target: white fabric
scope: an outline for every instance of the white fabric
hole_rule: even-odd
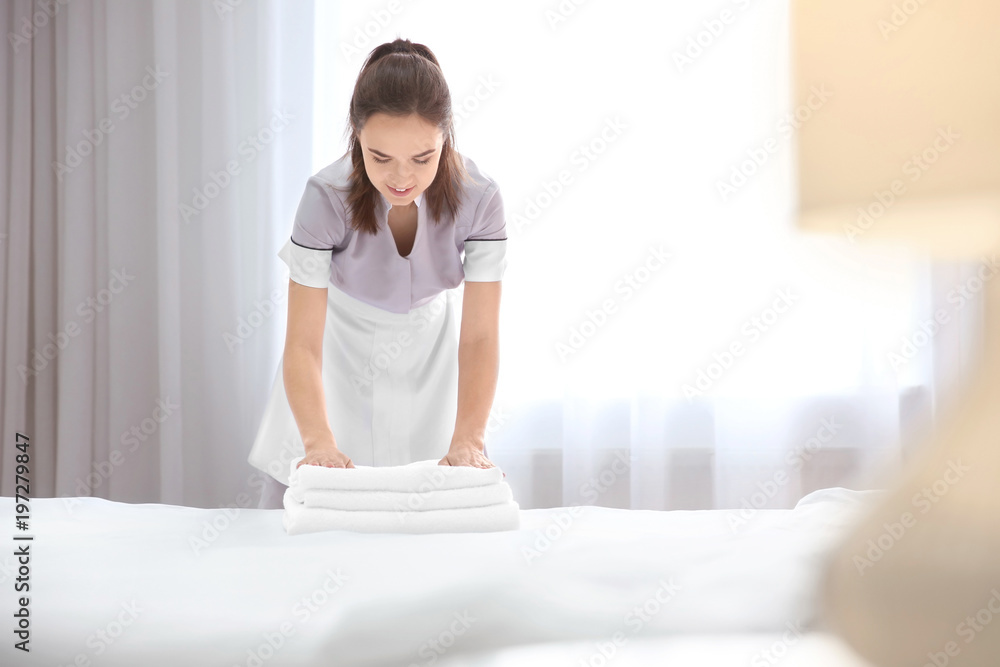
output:
[[[415,510],[419,511],[487,506],[511,501],[513,497],[509,485],[502,481],[504,473],[498,468],[482,469],[466,466],[443,466],[435,459],[414,462],[403,466],[378,467],[358,466],[348,469],[312,465],[298,466],[303,457],[297,457],[290,463],[289,490],[294,500],[307,506],[344,510]]]
[[[289,486],[300,490],[317,489],[376,490],[406,492],[425,492],[437,489],[460,489],[495,484],[502,481],[504,472],[498,467],[490,468],[477,468],[469,466],[449,466],[439,465],[439,459],[420,460],[408,464],[385,467],[377,467],[355,464],[354,468],[335,468],[313,465],[297,466],[304,457],[300,456],[291,461],[288,472]]]
[[[283,509],[283,497],[285,492],[289,487],[279,482],[269,475],[258,472],[255,474],[260,477],[260,495],[256,507],[258,509]]]
[[[247,490],[246,454],[281,348],[287,280],[273,252],[285,238],[305,179],[311,172],[313,1],[204,2],[200,0],[5,0],[0,7],[0,78],[6,85],[0,100],[0,354],[1,490],[14,495],[15,431],[31,436],[31,496],[96,495],[124,501],[223,506]],[[18,372],[38,364],[38,375]]]
[[[452,290],[445,290],[428,303],[405,314],[392,313],[355,299],[330,283],[322,353],[324,396],[329,422],[338,447],[351,458],[355,466],[399,466],[422,460],[439,460],[447,454],[454,431],[457,408],[458,356],[459,324]],[[289,486],[290,460],[304,456],[304,445],[284,390],[282,359],[275,373],[268,401],[248,460],[253,466]]]
[[[507,239],[498,239],[496,240],[466,240],[464,246],[464,253],[463,266],[466,282],[485,282],[500,281],[504,275],[508,262],[506,257],[507,249]]]
[[[290,279],[305,286],[317,288],[328,288],[331,273],[332,255],[330,250],[315,249],[301,246],[289,239],[277,254],[288,265]]]
[[[669,637],[628,637],[626,642],[619,645],[610,636],[596,642],[588,641],[540,643],[472,654],[444,655],[435,667],[581,667],[603,665],[624,667],[876,667],[859,656],[837,636],[829,632],[796,632],[792,626],[783,632],[680,635]]]
[[[870,504],[866,493],[835,493],[792,510],[761,510],[736,534],[729,525],[730,511],[634,511],[592,506],[521,510],[519,530],[477,534],[372,534],[332,531],[289,537],[282,526],[283,511],[229,508],[209,510],[160,504],[128,504],[96,498],[67,499],[33,498],[30,513],[40,541],[32,544],[32,610],[33,646],[30,656],[15,651],[10,640],[0,644],[0,665],[69,665],[80,653],[105,667],[134,667],[155,660],[170,665],[248,665],[248,650],[258,654],[266,632],[282,645],[263,664],[269,667],[316,664],[317,656],[333,656],[343,665],[423,665],[432,653],[428,643],[464,614],[476,618],[446,653],[450,659],[471,652],[544,642],[606,641],[619,629],[630,639],[674,637],[696,633],[783,633],[790,621],[813,626],[817,613],[816,584],[827,555]],[[100,656],[84,640],[115,621],[133,604],[142,611]],[[663,579],[679,588],[636,633],[625,615],[655,596]],[[10,549],[0,556],[0,579],[9,587],[19,566]],[[13,498],[0,498],[0,525],[14,526],[16,509]],[[0,595],[0,613],[11,619],[16,595]]]
[[[287,534],[294,535],[327,531],[346,531],[380,533],[453,533],[490,532],[516,530],[519,525],[519,507],[516,502],[510,501],[483,506],[440,509],[414,510],[408,508],[401,510],[345,510],[320,507],[308,507],[294,498],[290,487],[283,497],[284,510],[282,522]]]
[[[787,508],[816,486],[851,485],[905,456],[900,441],[923,434],[951,385],[975,367],[982,306],[974,272],[954,263],[928,264],[889,244],[864,247],[881,223],[853,242],[845,234],[824,236],[795,233],[795,151],[797,131],[814,131],[831,106],[846,103],[837,89],[798,108],[791,103],[789,2],[741,2],[725,3],[734,20],[724,34],[690,47],[704,29],[705,4],[688,2],[617,4],[599,11],[580,1],[571,17],[549,13],[550,41],[528,22],[509,21],[482,36],[490,44],[528,44],[531,49],[506,49],[485,68],[480,58],[452,58],[444,65],[456,110],[457,136],[503,185],[512,270],[504,276],[500,339],[500,379],[494,406],[492,460],[506,470],[522,508],[582,503],[638,509],[702,509],[740,506],[778,471],[788,476],[764,507]],[[829,416],[845,426],[798,470],[781,463],[786,453],[804,445]],[[365,53],[343,58],[336,40],[317,44],[331,81],[354,79]],[[371,20],[367,3],[339,3],[317,27],[330,34]],[[783,288],[801,297],[775,321],[771,311],[755,339],[745,334]],[[469,39],[466,30],[439,30],[428,44],[438,53],[458,53]],[[461,12],[470,25],[496,25],[495,5],[465,2]],[[342,115],[346,96],[331,85],[316,90],[328,118]],[[570,52],[574,63],[553,78],[536,76],[538,53],[560,61]],[[631,472],[612,485],[595,485],[618,453],[630,460]],[[316,142],[317,165],[340,153],[335,125],[325,142]],[[535,15],[537,0],[508,0],[509,16]],[[539,123],[523,110],[525,100],[538,101],[556,122]],[[695,383],[703,372],[705,395],[688,401],[683,386]],[[950,321],[929,337],[925,329],[942,308]],[[898,369],[887,358],[917,337]],[[958,288],[973,296],[959,309],[954,301]],[[731,344],[742,343],[744,353],[726,362]],[[662,248],[672,256],[660,265],[652,251]],[[633,62],[660,63],[663,69],[631,66]],[[927,147],[917,133],[914,154]],[[595,72],[615,72],[595,82]]]
[[[978,277],[975,265],[919,265],[893,252],[865,251],[843,239],[788,239],[792,134],[761,125],[786,119],[786,57],[787,11],[753,12],[754,29],[733,31],[681,74],[638,89],[624,66],[609,87],[588,85],[594,68],[622,65],[617,56],[662,58],[662,26],[677,27],[676,43],[704,19],[699,3],[651,4],[633,30],[603,33],[605,49],[576,48],[595,36],[588,30],[564,30],[543,48],[575,53],[578,66],[535,90],[532,60],[494,59],[484,80],[480,58],[452,59],[444,66],[456,106],[458,145],[482,147],[475,152],[505,186],[511,241],[522,259],[504,280],[500,383],[491,423],[496,462],[519,480],[514,492],[524,508],[585,503],[634,508],[727,507],[742,504],[775,472],[774,458],[811,438],[823,415],[851,425],[782,487],[766,507],[788,507],[816,484],[844,483],[897,451],[898,437],[927,431],[921,420],[939,411],[941,398],[976,362],[982,293],[957,308],[951,297]],[[319,3],[330,24],[314,21],[312,1],[206,2],[200,0],[107,2],[6,0],[0,18],[4,40],[30,27],[29,39],[0,51],[0,76],[9,86],[0,100],[0,264],[1,490],[14,494],[14,432],[32,435],[32,495],[100,495],[123,501],[229,505],[260,478],[241,464],[265,403],[282,348],[287,277],[273,255],[287,237],[305,179],[343,151],[339,122],[316,123],[330,140],[312,137],[312,67],[325,68],[315,90],[330,100],[318,118],[345,118],[347,98],[367,48],[344,55],[340,39],[318,40],[331,57],[314,59],[313,32],[331,35],[371,22],[368,3]],[[769,304],[775,289],[791,285],[804,298],[724,374],[703,401],[688,402],[679,392],[741,336],[737,328]],[[646,263],[646,239],[660,241],[675,255],[627,301],[613,287]],[[116,127],[62,182],[49,167],[105,118]],[[941,308],[950,321],[896,372],[886,361]],[[233,159],[242,170],[187,223],[177,210],[211,186]],[[147,66],[169,74],[123,118],[110,107],[147,77]],[[592,483],[619,451],[632,461],[632,474],[594,496]],[[80,315],[122,269],[137,277],[91,320]],[[549,113],[575,122],[539,125],[520,112],[525,98],[544,98]],[[585,347],[563,360],[553,348],[586,326]],[[255,136],[285,109],[294,117],[268,144]],[[638,176],[665,190],[662,198],[628,198]],[[525,171],[525,156],[496,142],[517,136],[543,169]],[[431,45],[440,57],[467,36],[443,29]],[[534,28],[513,22],[503,39],[533,44]],[[777,147],[758,170],[746,156],[772,138]],[[757,171],[723,203],[717,187],[750,172]],[[595,330],[603,297],[621,306]],[[493,11],[492,5],[466,5],[471,24]],[[68,324],[78,326],[66,347],[53,354]],[[754,114],[705,114],[704,109],[756,109]],[[512,0],[511,15],[534,10],[532,2]],[[698,104],[669,104],[694,90]],[[36,361],[45,368],[35,377],[20,374]]]
[[[308,507],[319,507],[343,510],[430,510],[488,506],[513,500],[513,495],[509,485],[503,482],[481,486],[455,489],[437,489],[421,492],[376,491],[327,489],[302,489],[294,485],[290,487],[293,498]]]

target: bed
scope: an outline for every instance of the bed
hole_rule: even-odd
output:
[[[676,511],[625,510],[591,506],[522,510],[520,530],[500,533],[415,535],[332,532],[287,536],[281,525],[282,510],[232,509],[209,510],[161,504],[128,504],[96,498],[42,498],[31,501],[30,586],[31,652],[14,650],[11,635],[17,567],[11,546],[0,560],[3,613],[9,627],[0,658],[2,665],[189,666],[339,665],[384,666],[631,665],[767,666],[869,667],[818,624],[815,585],[828,551],[856,516],[885,492],[835,488],[811,492],[791,510],[761,510],[740,524],[736,510]],[[14,502],[2,497],[3,525],[14,526]]]

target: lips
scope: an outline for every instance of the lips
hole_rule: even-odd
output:
[[[409,194],[413,190],[415,186],[412,186],[401,191],[398,189],[390,186],[390,192],[397,196],[405,196]]]

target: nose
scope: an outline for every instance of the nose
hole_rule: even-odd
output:
[[[411,169],[404,169],[400,168],[400,169],[395,170],[395,175],[394,177],[397,184],[404,186],[412,185],[412,175],[413,173]]]

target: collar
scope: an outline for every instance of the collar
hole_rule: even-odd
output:
[[[390,209],[391,205],[385,195],[381,193],[381,191],[376,190],[384,204],[384,209],[387,213]],[[420,205],[421,207],[423,191],[413,200],[419,209]]]

